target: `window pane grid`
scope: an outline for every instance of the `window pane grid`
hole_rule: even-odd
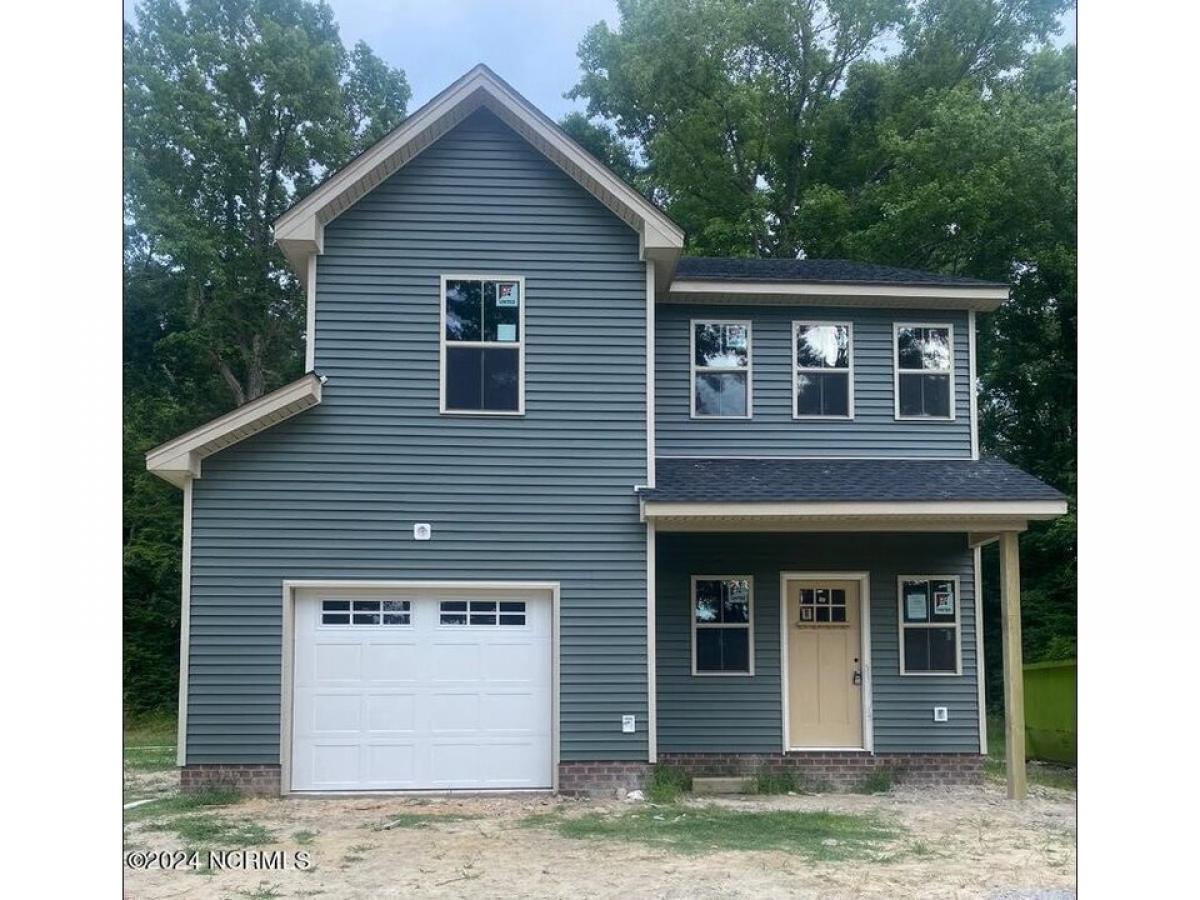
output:
[[[471,601],[441,601],[439,609],[439,620],[441,625],[497,626],[524,626],[526,622],[526,610],[524,601],[469,600]]]
[[[378,625],[406,626],[411,624],[411,606],[408,600],[323,600],[321,606],[321,625]]]
[[[691,325],[691,389],[692,393],[691,416],[698,418],[749,418],[752,364],[750,323],[746,321],[693,321]]]
[[[694,674],[752,674],[752,585],[749,577],[697,577],[693,579],[692,598],[693,648]]]
[[[444,282],[442,376],[442,411],[447,412],[488,413],[520,413],[523,408],[523,284],[516,278],[446,278]]]
[[[959,581],[951,576],[903,576],[898,581],[900,611],[902,674],[922,674],[959,675],[960,610]]]

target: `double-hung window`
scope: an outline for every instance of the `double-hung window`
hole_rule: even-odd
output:
[[[691,581],[692,659],[694,675],[753,675],[753,579],[748,576],[694,576]]]
[[[692,416],[696,418],[751,418],[751,330],[749,321],[693,321],[692,326],[692,364],[691,368],[692,388]]]
[[[957,675],[961,673],[959,578],[953,576],[902,576],[898,579],[899,619],[901,638],[900,671],[902,675],[921,674]]]
[[[519,414],[524,412],[524,279],[519,277],[454,275],[442,277],[442,340],[441,411],[445,413]]]
[[[953,334],[951,325],[896,324],[894,335],[896,370],[896,418],[954,418],[953,403]]]
[[[793,417],[798,419],[807,418],[853,418],[852,349],[852,326],[848,323],[803,322],[792,322],[793,338]]]

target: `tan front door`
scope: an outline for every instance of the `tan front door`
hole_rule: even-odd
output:
[[[789,748],[863,748],[860,610],[859,581],[828,581],[788,580],[786,594],[788,744]]]

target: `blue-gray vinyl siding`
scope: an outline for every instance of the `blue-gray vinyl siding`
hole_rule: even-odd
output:
[[[633,487],[646,479],[645,270],[636,233],[486,111],[474,114],[327,226],[317,273],[316,369],[327,377],[322,404],[206,460],[194,494],[187,762],[278,762],[280,748],[281,582],[285,579],[555,581],[561,583],[561,754],[563,759],[645,759],[647,743],[645,528],[639,521]],[[519,417],[439,416],[439,277],[445,273],[491,273],[526,276],[526,413]],[[412,540],[414,522],[432,523],[432,541]],[[637,733],[621,734],[621,714],[637,715]]]
[[[875,752],[979,752],[979,733],[974,601],[973,557],[963,534],[725,534],[661,533],[657,536],[656,587],[657,740],[659,752],[779,752],[782,748],[781,661],[779,607],[780,573],[784,571],[869,571]],[[691,675],[690,577],[707,574],[753,576],[755,675],[711,677]],[[957,575],[960,579],[962,676],[900,676],[899,667],[897,578],[901,575]],[[932,707],[948,706],[949,722],[933,723]]]
[[[786,456],[971,458],[971,437],[968,316],[966,312],[794,306],[683,304],[659,302],[656,306],[656,445],[659,456]],[[752,419],[693,419],[690,415],[690,320],[750,320],[752,327]],[[791,323],[800,320],[850,322],[853,326],[854,420],[793,420]],[[893,324],[902,322],[953,325],[955,419],[951,420],[899,420],[895,418]]]

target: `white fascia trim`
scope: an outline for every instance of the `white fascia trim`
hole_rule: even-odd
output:
[[[409,143],[437,139],[442,133],[432,134],[445,117],[458,113],[451,126],[484,104],[529,140],[532,134],[539,142],[534,147],[626,221],[635,220],[644,254],[663,249],[678,255],[684,241],[683,231],[657,208],[576,143],[538,109],[482,63],[466,73],[392,131],[326,181],[273,223],[275,238],[292,261],[302,252],[322,252],[323,227],[345,208],[403,166],[413,155],[401,159]]]
[[[1052,518],[1066,513],[1066,502],[1061,500],[1033,501],[894,501],[830,502],[822,501],[721,503],[662,501],[643,502],[643,514],[647,519],[657,517],[828,517],[862,516],[867,517],[995,516],[1009,519],[1020,518],[1031,519]]]
[[[711,297],[717,302],[737,303],[748,300],[783,301],[808,301],[819,299],[823,305],[839,306],[844,305],[911,306],[914,302],[933,303],[940,307],[984,311],[996,310],[1008,297],[1009,289],[1003,286],[970,287],[962,286],[743,281],[731,279],[695,279],[681,278],[673,281],[664,302],[696,302]]]
[[[181,608],[177,726],[177,747],[176,766],[185,766],[187,761],[187,734],[190,640],[190,605],[193,480],[189,477],[183,482],[183,509],[181,563]]]
[[[310,372],[293,382],[237,408],[147,452],[146,465],[150,472],[182,488],[188,478],[200,478],[200,463],[204,458],[321,402],[322,380],[314,373]]]

